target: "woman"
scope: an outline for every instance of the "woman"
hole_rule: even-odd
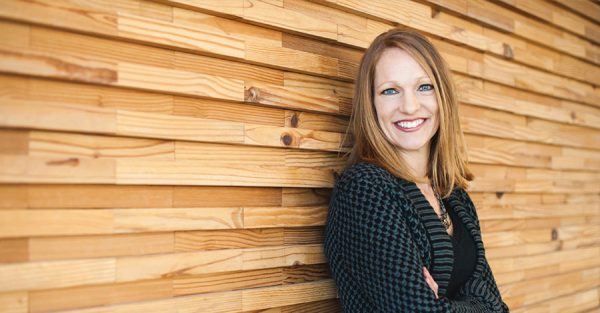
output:
[[[337,179],[332,195],[325,231],[324,248],[344,312],[508,312],[508,307],[503,301],[485,256],[476,209],[465,189],[472,176],[467,167],[467,157],[458,115],[457,102],[449,68],[431,43],[423,36],[415,32],[393,29],[376,37],[362,58],[356,83],[353,108],[350,124],[354,137],[348,166]]]

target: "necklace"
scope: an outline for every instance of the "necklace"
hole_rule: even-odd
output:
[[[447,211],[439,194],[434,190],[434,193],[440,204],[442,214],[439,216],[438,217],[444,226],[447,231],[451,225],[451,221],[449,218],[449,216]]]

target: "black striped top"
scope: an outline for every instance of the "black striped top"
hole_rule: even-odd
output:
[[[447,294],[454,263],[452,242],[437,215],[415,183],[397,178],[383,168],[367,163],[357,163],[345,170],[337,179],[331,197],[325,230],[324,251],[331,273],[336,285],[343,312],[359,313],[372,312],[508,312],[508,307],[503,301],[485,256],[476,210],[468,195],[463,189],[455,188],[447,201],[474,240],[476,251],[476,264],[471,276],[458,288],[455,299],[450,299]],[[424,280],[423,267],[427,267],[438,285],[439,300]]]

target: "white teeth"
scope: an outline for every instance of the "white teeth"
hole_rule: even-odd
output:
[[[414,128],[418,126],[419,125],[424,122],[424,119],[421,119],[417,120],[409,122],[401,122],[395,123],[398,125],[403,128]]]

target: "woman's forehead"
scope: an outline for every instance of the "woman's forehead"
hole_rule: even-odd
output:
[[[425,79],[429,79],[429,77],[419,63],[408,53],[406,51],[399,48],[387,48],[382,54],[375,67],[375,79],[376,85],[381,84],[387,81],[393,81],[400,84],[411,83]]]

